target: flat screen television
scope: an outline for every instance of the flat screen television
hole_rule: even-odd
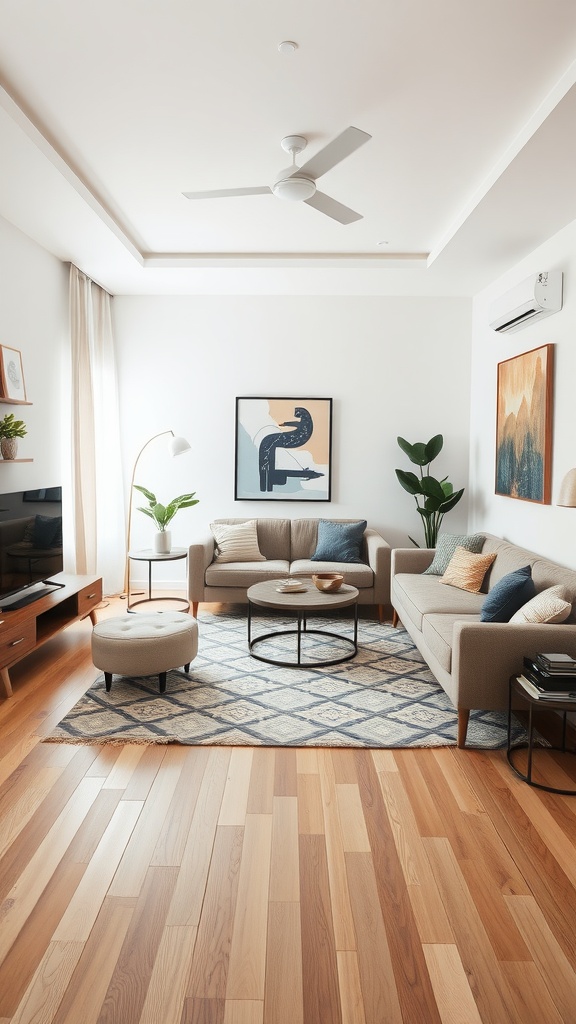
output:
[[[7,493],[0,493],[0,609],[7,610],[26,604],[52,589],[56,589],[56,585],[43,587],[42,583],[63,570],[62,531],[62,490],[60,486]]]

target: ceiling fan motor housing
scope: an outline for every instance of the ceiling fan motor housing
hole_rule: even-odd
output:
[[[273,185],[272,190],[275,196],[282,199],[290,201],[304,201],[312,197],[316,190],[316,185],[313,180],[302,175],[292,175],[278,180]]]

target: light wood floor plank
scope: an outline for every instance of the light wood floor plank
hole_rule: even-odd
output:
[[[206,747],[186,749],[186,758],[169,807],[163,827],[159,836],[151,860],[151,865],[160,866],[176,866],[181,864],[189,837],[198,798],[210,756],[210,749]]]
[[[320,769],[320,781],[325,829],[325,841],[335,944],[337,950],[354,950],[356,946],[356,936],[349,893],[342,833],[337,797],[337,787],[333,760],[330,750],[318,751],[318,762]]]
[[[314,835],[324,833],[324,819],[320,780],[318,775],[307,775],[299,774],[297,782],[299,830],[300,834]]]
[[[52,1024],[56,1012],[69,984],[83,949],[83,944],[75,942],[69,943],[52,942],[48,948],[20,1005],[12,1019],[11,1024]]]
[[[366,1024],[357,955],[355,951],[338,951],[337,956],[337,962],[342,1011],[342,1024]]]
[[[423,946],[434,992],[443,1024],[482,1024],[482,1019],[468,983],[467,977],[455,945],[449,944],[433,944]]]
[[[564,1020],[570,1020],[570,1014],[575,1015],[576,1001],[576,945],[571,962],[564,954],[551,931],[542,913],[532,897],[520,896],[505,898],[530,950],[535,964],[547,979],[547,986],[554,1003]]]
[[[364,818],[362,804],[357,784],[338,784],[336,788],[337,802],[340,819],[344,852],[370,852],[370,846]]]
[[[164,929],[155,962],[139,1024],[180,1024],[184,1000],[196,942],[196,928],[186,927],[169,927]]]
[[[104,999],[132,918],[133,908],[125,901],[106,899],[103,904],[91,934],[84,946],[68,987],[54,1017],[53,1024],[97,1024]]]
[[[299,902],[270,902],[269,909],[267,936],[264,1017],[266,1024],[303,1024],[304,1019],[303,1012],[302,951],[300,907]]]
[[[145,750],[145,746],[141,744],[128,744],[120,748],[120,752],[105,782],[103,788],[117,789],[125,789],[128,785],[133,776]]]
[[[234,825],[244,826],[247,809],[253,760],[253,748],[236,748],[232,751],[219,820],[219,824],[227,826]]]
[[[244,837],[244,828],[240,826],[218,826],[198,931],[197,947],[185,991],[186,997],[212,1000],[225,998],[233,930],[234,924]]]
[[[296,796],[275,796],[273,800],[272,827],[272,841],[269,900],[277,902],[297,902],[299,898],[299,855],[298,832],[298,801]]]
[[[135,801],[122,801],[117,808],[82,878],[54,934],[55,941],[66,942],[87,941],[105,896],[109,890],[110,884],[130,839],[142,809],[142,803]]]
[[[266,960],[266,946],[270,865],[272,837],[272,814],[247,814],[246,821],[230,955],[226,992],[226,999],[231,1000],[245,999],[258,1001],[264,999]]]
[[[67,848],[88,812],[102,786],[102,779],[85,779],[80,784],[68,803],[10,891],[0,909],[0,962],[4,959],[25,921],[32,912],[55,871]]]
[[[263,1024],[263,1003],[258,1001],[252,1000],[236,1001],[228,1000],[225,1005],[223,1024]]]
[[[199,923],[216,831],[222,798],[226,782],[230,757],[230,751],[224,748],[215,748],[210,752],[203,776],[179,870],[174,896],[167,921],[168,926],[175,925],[197,927]]]
[[[302,930],[303,989],[304,1022],[320,1021],[324,1024],[342,1024],[342,1017],[338,979],[336,953],[332,921],[326,849],[323,835],[303,833],[300,837],[300,856],[301,892],[300,901]]]

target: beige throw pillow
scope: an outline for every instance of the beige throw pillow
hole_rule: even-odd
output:
[[[549,588],[537,594],[517,611],[509,621],[513,623],[560,623],[566,620],[572,611],[572,604],[566,600],[567,590],[561,585]]]
[[[240,524],[228,524],[212,523],[210,527],[216,543],[215,562],[242,562],[263,561],[267,559],[259,551],[256,520],[250,520]]]
[[[496,557],[496,553],[486,554],[475,554],[458,545],[444,574],[440,579],[440,582],[471,592],[476,593],[480,591],[486,572]]]

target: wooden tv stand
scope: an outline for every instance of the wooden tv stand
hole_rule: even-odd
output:
[[[9,673],[11,667],[69,625],[89,615],[94,625],[96,621],[95,610],[102,598],[102,578],[95,576],[58,573],[49,579],[65,585],[61,588],[35,600],[21,608],[0,611],[0,682],[7,698],[13,694]]]

